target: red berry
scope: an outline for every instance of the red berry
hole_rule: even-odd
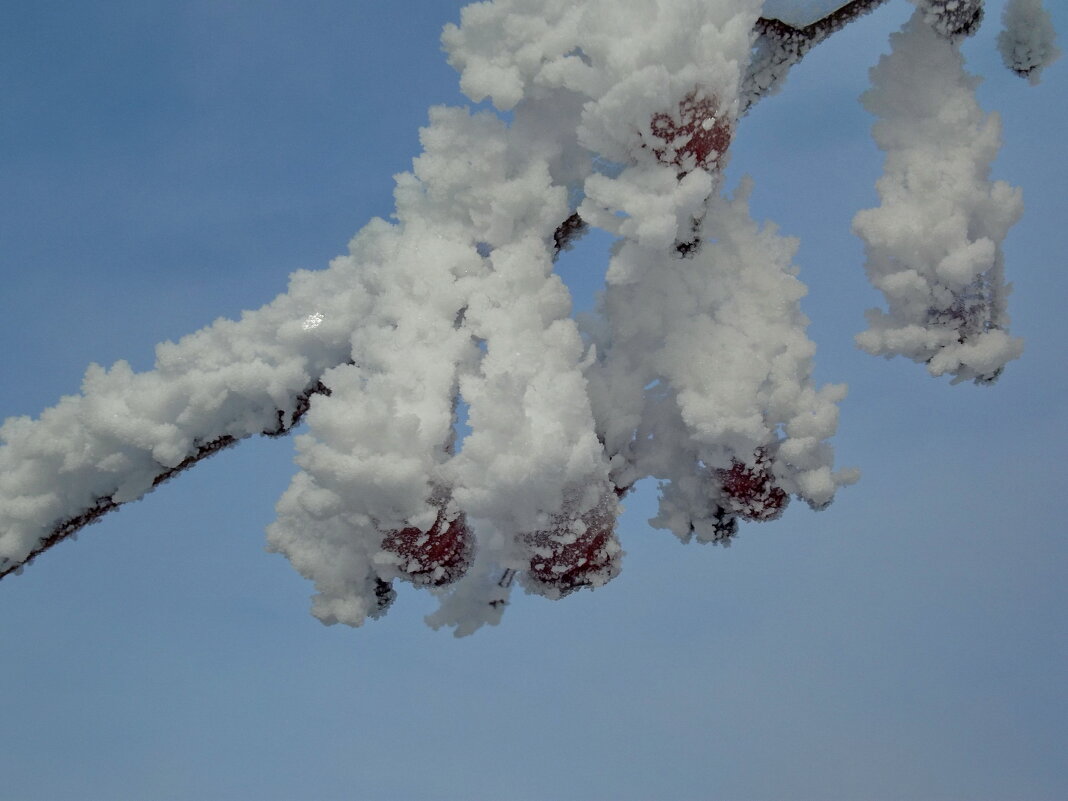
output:
[[[383,537],[382,548],[402,557],[398,567],[406,579],[417,585],[442,586],[453,583],[463,576],[469,566],[473,550],[473,539],[462,512],[447,522],[445,508],[441,506],[434,524],[427,532],[413,526],[387,532]]]
[[[754,521],[765,521],[774,519],[781,515],[790,498],[776,483],[771,470],[771,460],[764,448],[759,448],[754,455],[754,464],[748,465],[733,458],[730,469],[717,469],[716,474],[722,488],[725,511],[744,519]]]
[[[672,164],[681,169],[681,176],[696,168],[712,172],[718,169],[721,160],[731,142],[733,134],[733,121],[719,109],[718,98],[694,91],[687,95],[680,103],[676,114],[658,113],[651,118],[651,134],[664,143],[651,148],[661,163]]]
[[[601,586],[618,574],[622,551],[614,532],[616,514],[615,497],[618,491],[613,489],[610,494],[606,494],[597,505],[580,516],[581,525],[575,526],[573,516],[564,511],[553,517],[549,529],[526,533],[524,538],[533,551],[526,577],[528,586],[535,592],[553,597],[561,597],[581,588]]]

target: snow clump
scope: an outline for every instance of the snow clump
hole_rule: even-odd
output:
[[[1002,19],[1004,27],[997,40],[999,50],[1006,66],[1022,77],[1026,77],[1034,85],[1038,84],[1042,70],[1061,55],[1055,43],[1055,34],[1050,16],[1043,6],[1041,0],[1009,0],[1004,10]]]
[[[955,381],[993,382],[1007,362],[1022,354],[1022,341],[1008,334],[1007,296],[1001,242],[1023,211],[1021,193],[1004,182],[989,180],[990,166],[1000,146],[999,118],[982,112],[974,95],[978,79],[966,73],[958,46],[937,35],[918,11],[900,32],[891,36],[892,51],[872,70],[873,87],[862,98],[863,105],[878,118],[873,130],[876,142],[886,154],[884,174],[877,184],[882,206],[857,213],[853,229],[865,241],[868,277],[887,299],[888,311],[868,311],[869,329],[856,337],[859,345],[869,353],[889,357],[900,354],[927,365],[932,375],[951,374]]]

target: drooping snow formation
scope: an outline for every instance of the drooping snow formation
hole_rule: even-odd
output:
[[[619,573],[623,552],[614,532],[620,499],[642,478],[660,481],[660,510],[652,523],[685,540],[728,544],[742,521],[773,520],[793,497],[822,509],[856,473],[834,469],[831,445],[844,386],[815,386],[793,241],[750,218],[748,180],[732,190],[723,186],[723,170],[744,109],[776,87],[807,46],[883,0],[857,0],[835,18],[801,30],[760,18],[762,0],[493,0],[471,5],[442,38],[466,94],[509,114],[434,107],[411,172],[397,177],[395,222],[374,219],[324,272],[300,272],[273,304],[159,347],[155,370],[135,375],[126,364],[89,369],[81,391],[35,419],[10,419],[0,430],[0,575],[209,454],[255,433],[283,434],[305,419],[309,431],[296,439],[298,472],[280,501],[267,541],[316,586],[312,612],[323,622],[356,625],[385,613],[401,581],[435,592],[442,606],[427,622],[465,634],[499,619],[514,583],[551,599],[602,585]],[[986,178],[998,139],[997,122],[980,111],[948,25],[958,5],[922,0],[920,11],[876,70],[866,105],[880,117],[875,136],[888,155],[882,207],[859,214],[855,226],[868,244],[868,272],[889,301],[860,342],[873,353],[910,355],[937,373],[989,381],[1020,348],[1006,333],[1000,242],[1019,213],[1019,193]],[[589,224],[617,236],[597,313],[573,318],[569,290],[553,270],[558,251]]]
[[[1022,212],[1021,193],[1004,182],[989,180],[990,166],[1000,146],[1000,119],[981,110],[974,95],[978,79],[965,73],[958,47],[935,34],[918,11],[902,32],[892,35],[892,51],[872,70],[873,88],[862,97],[865,107],[879,118],[873,130],[877,144],[887,153],[884,174],[877,184],[882,206],[857,213],[853,227],[866,243],[868,277],[887,299],[888,311],[872,310],[868,313],[869,329],[856,338],[863,349],[879,356],[903,355],[925,364],[933,375],[951,374],[955,380],[995,381],[1006,363],[1022,353],[1022,341],[1008,335],[1002,241]]]
[[[1006,66],[1021,76],[1029,79],[1032,84],[1038,84],[1043,69],[1059,57],[1060,52],[1055,43],[1055,34],[1050,16],[1043,6],[1041,0],[1009,0],[1002,17],[1004,28],[998,38],[998,46]]]
[[[796,305],[805,292],[790,263],[797,244],[755,224],[749,216],[744,193],[731,200],[712,193],[702,204],[695,234],[704,244],[681,258],[660,242],[637,235],[624,240],[610,262],[602,325],[592,333],[600,356],[590,372],[591,390],[617,486],[625,486],[648,474],[663,479],[660,515],[654,522],[685,540],[720,541],[733,516],[747,516],[714,475],[737,462],[751,466],[769,462],[774,484],[819,508],[830,502],[837,486],[853,479],[851,473],[832,473],[832,452],[825,440],[834,433],[843,387],[814,388],[809,377],[814,346],[804,333],[807,322]],[[749,509],[752,518],[767,519],[762,510]]]

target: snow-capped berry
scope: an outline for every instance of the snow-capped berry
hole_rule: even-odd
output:
[[[464,515],[460,513],[446,520],[446,508],[442,506],[432,527],[427,532],[413,526],[385,533],[382,542],[382,549],[401,557],[398,567],[405,578],[418,585],[439,587],[453,583],[463,576],[470,564],[473,551],[473,539]]]
[[[790,498],[776,483],[771,470],[771,460],[765,448],[759,448],[754,455],[752,465],[734,459],[730,468],[717,470],[716,475],[721,484],[725,511],[743,519],[753,521],[766,521],[781,516]]]
[[[695,91],[689,94],[681,101],[675,114],[659,113],[652,117],[650,126],[653,137],[661,141],[652,145],[652,149],[659,161],[679,167],[684,175],[696,168],[712,171],[716,170],[733,137],[733,120],[720,109],[717,98]]]
[[[605,584],[619,573],[622,551],[614,532],[617,510],[616,497],[618,491],[614,489],[604,495],[596,506],[577,517],[565,510],[553,516],[549,528],[527,533],[523,537],[532,552],[524,582],[531,591],[553,598],[558,598],[585,587],[595,588]]]

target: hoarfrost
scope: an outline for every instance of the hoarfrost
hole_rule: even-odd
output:
[[[614,531],[620,498],[646,476],[660,481],[660,509],[653,523],[685,540],[729,544],[742,520],[769,520],[781,514],[791,496],[822,509],[857,472],[835,469],[832,445],[844,385],[816,386],[793,240],[751,219],[748,180],[728,193],[722,174],[742,113],[777,86],[810,46],[883,1],[855,2],[802,29],[761,17],[761,0],[493,0],[468,6],[442,39],[467,95],[511,114],[433,107],[412,171],[397,176],[395,221],[372,220],[326,271],[294,273],[288,292],[267,306],[158,347],[155,369],[138,375],[125,363],[89,367],[79,396],[66,397],[36,420],[13,417],[0,428],[0,576],[122,503],[136,499],[188,466],[252,434],[283,435],[304,419],[309,431],[296,439],[298,471],[279,503],[267,542],[316,586],[312,612],[325,623],[360,624],[387,611],[402,580],[434,592],[442,606],[427,622],[462,635],[498,621],[514,584],[551,598],[602,585],[618,574],[623,553]],[[874,137],[887,155],[879,208],[858,213],[853,226],[866,243],[868,275],[888,300],[857,341],[875,355],[907,355],[959,380],[991,381],[1022,348],[1007,330],[1001,242],[1021,212],[1020,192],[987,177],[1000,138],[998,120],[980,111],[956,44],[982,17],[978,0],[916,0],[919,9],[876,69],[864,103],[878,118]],[[576,320],[553,260],[590,225],[616,235],[598,312]],[[1056,54],[1047,20],[1036,0],[1011,0],[1000,48],[1011,66],[1034,80]],[[457,415],[463,407],[471,433],[457,441]]]
[[[984,18],[984,0],[912,0],[927,25],[941,37],[953,41],[972,35],[978,28]]]
[[[1009,0],[1004,10],[1002,20],[1004,28],[998,37],[998,47],[1006,66],[1022,77],[1028,78],[1031,84],[1038,84],[1042,70],[1061,55],[1055,43],[1055,34],[1050,16],[1040,0]]]
[[[875,141],[886,154],[884,174],[877,183],[882,206],[857,213],[853,229],[865,241],[868,277],[887,299],[888,311],[868,311],[869,329],[857,337],[858,344],[870,353],[885,356],[903,355],[926,365],[933,375],[952,374],[955,381],[970,380],[986,384],[996,379],[1006,363],[1022,353],[1022,341],[1008,335],[1007,295],[1001,242],[1023,211],[1020,191],[988,176],[1001,142],[998,115],[983,113],[974,95],[979,80],[965,72],[957,45],[937,35],[919,10],[900,32],[891,36],[892,50],[872,71],[873,87],[861,99],[878,120],[874,127]]]

